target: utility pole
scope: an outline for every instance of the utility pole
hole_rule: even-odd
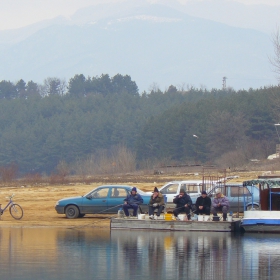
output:
[[[197,145],[198,143],[197,142],[199,137],[197,135],[193,135],[194,138],[196,138],[195,145],[195,166],[197,164],[198,154],[197,147],[198,149]]]
[[[226,88],[226,81],[227,77],[223,77],[222,82],[222,87],[224,91]]]

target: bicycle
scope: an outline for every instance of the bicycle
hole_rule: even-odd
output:
[[[3,215],[4,211],[9,207],[9,211],[11,215],[14,219],[19,220],[23,217],[23,211],[22,207],[18,204],[14,203],[12,199],[14,197],[14,193],[13,195],[9,196],[9,201],[5,207],[4,208],[0,208],[1,215]]]

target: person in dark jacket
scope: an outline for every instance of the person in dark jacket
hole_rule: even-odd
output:
[[[130,194],[124,199],[123,209],[126,218],[130,216],[129,215],[128,209],[133,209],[133,217],[135,218],[137,217],[137,213],[139,205],[143,203],[143,199],[140,194],[137,193],[137,191],[136,187],[133,187]]]
[[[197,198],[196,203],[196,212],[197,214],[201,214],[210,215],[211,205],[211,200],[209,196],[208,198],[206,191],[202,191],[201,196]]]
[[[157,208],[157,212],[156,219],[159,217],[164,208],[164,198],[162,194],[158,191],[157,187],[155,187],[152,195],[149,202],[149,217],[150,219],[154,219],[154,212]]]
[[[192,202],[192,201],[189,195],[187,194],[186,193],[184,189],[180,189],[180,193],[173,199],[173,203],[177,204],[176,205],[176,207],[173,212],[173,213],[177,220],[179,218],[177,217],[179,213],[186,213],[189,221],[190,219],[190,213]]]

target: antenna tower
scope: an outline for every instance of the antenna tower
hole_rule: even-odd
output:
[[[227,77],[223,77],[222,82],[222,87],[224,91],[226,88],[226,81]]]

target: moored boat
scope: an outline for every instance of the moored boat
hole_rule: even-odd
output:
[[[244,211],[244,217],[241,223],[241,227],[247,232],[280,232],[280,178],[273,179],[260,179],[242,182],[244,186],[256,186],[259,188],[260,196],[260,210],[254,210]]]

